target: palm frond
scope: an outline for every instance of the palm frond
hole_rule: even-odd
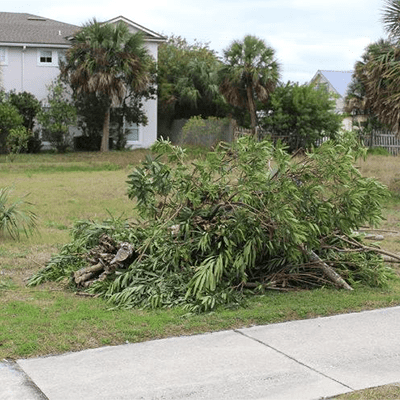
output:
[[[7,234],[12,238],[16,240],[20,239],[21,232],[28,237],[36,227],[36,214],[29,208],[32,204],[26,201],[25,197],[16,199],[11,201],[10,197],[11,189],[7,187],[3,188],[0,188],[0,233]]]
[[[385,0],[385,7],[383,10],[382,20],[386,31],[389,35],[391,37],[396,40],[400,40],[400,0]]]

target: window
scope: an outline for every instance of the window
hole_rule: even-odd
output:
[[[127,141],[139,141],[139,127],[137,124],[131,123],[133,124],[126,124]]]
[[[111,109],[110,124],[110,136],[114,138],[115,142],[124,137],[128,142],[138,142],[140,138],[139,131],[139,126],[135,123],[127,122],[121,111],[122,111],[119,107]]]
[[[7,57],[7,49],[3,47],[0,47],[0,65],[7,65],[8,62]]]
[[[52,51],[41,51],[40,56],[40,62],[43,63],[52,63]]]
[[[46,49],[39,49],[38,52],[38,65],[43,66],[58,66],[58,56],[57,51],[50,50]]]

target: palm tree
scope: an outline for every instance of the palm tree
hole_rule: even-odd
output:
[[[367,68],[366,65],[371,62],[376,55],[384,49],[387,50],[390,48],[390,42],[384,39],[381,39],[367,47],[361,57],[361,60],[355,63],[354,70],[351,83],[349,85],[346,97],[344,110],[349,113],[356,114],[371,114],[372,110],[368,107],[372,106],[367,96],[366,85],[368,78]]]
[[[355,72],[364,85],[365,89],[364,109],[369,109],[372,113],[376,115],[380,122],[390,127],[395,134],[400,134],[400,48],[396,44],[389,40],[381,40],[368,46],[364,57],[365,61],[356,63]]]
[[[389,37],[393,39],[398,41],[400,38],[400,0],[385,0],[385,7],[383,10],[382,20],[386,31],[389,35]]]
[[[385,7],[383,10],[382,19],[385,29],[389,36],[389,39],[381,39],[367,47],[361,61],[357,62],[355,66],[355,75],[365,89],[364,98],[358,100],[362,100],[357,103],[357,99],[348,97],[348,108],[360,106],[376,116],[382,124],[390,127],[394,133],[400,135],[400,0],[385,0]]]
[[[255,101],[258,100],[264,103],[268,100],[270,94],[275,88],[279,79],[279,73],[280,67],[274,57],[275,51],[264,42],[263,40],[251,35],[246,35],[242,41],[234,41],[224,52],[224,64],[220,71],[220,91],[228,102],[234,106],[247,109],[250,114],[252,131],[255,135],[257,122]]]
[[[69,83],[76,94],[94,94],[98,97],[106,100],[107,107],[104,114],[103,131],[101,146],[101,151],[108,151],[110,114],[111,107],[120,105],[122,101],[129,91],[142,92],[148,87],[151,81],[151,75],[150,71],[152,63],[151,57],[144,46],[143,36],[139,33],[130,33],[128,28],[122,21],[116,25],[99,23],[95,19],[84,26],[72,39],[72,45],[66,53],[66,61],[61,64],[61,74]]]

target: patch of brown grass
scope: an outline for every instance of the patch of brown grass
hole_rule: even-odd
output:
[[[377,179],[384,184],[391,190],[400,190],[400,156],[388,156],[368,155],[366,159],[364,160],[361,159],[357,161],[357,166],[363,176],[372,177]]]

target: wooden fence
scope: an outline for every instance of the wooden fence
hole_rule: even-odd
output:
[[[380,147],[384,148],[388,150],[390,154],[394,155],[398,155],[400,152],[400,137],[396,136],[391,133],[383,133],[376,131],[369,135],[363,137],[365,147]]]

